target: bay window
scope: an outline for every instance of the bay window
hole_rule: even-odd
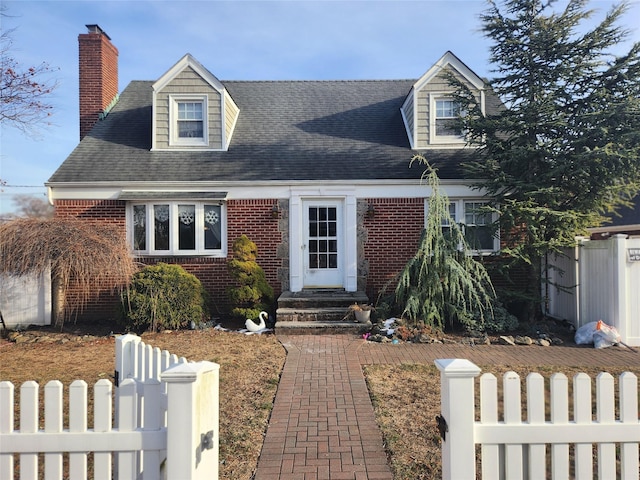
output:
[[[128,209],[129,221],[129,231],[135,253],[141,255],[200,255],[223,256],[227,253],[223,251],[225,233],[224,210],[223,205],[203,202],[180,202],[159,201],[146,203],[132,203]]]

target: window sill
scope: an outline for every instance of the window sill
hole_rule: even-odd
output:
[[[226,258],[227,254],[222,252],[212,253],[184,252],[185,253],[165,252],[151,253],[136,251],[132,252],[135,257],[148,258],[164,258],[168,257],[185,258]]]

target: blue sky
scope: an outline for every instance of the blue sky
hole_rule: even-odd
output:
[[[50,126],[34,139],[9,126],[0,127],[0,178],[9,184],[0,191],[0,214],[13,211],[13,194],[28,194],[45,198],[44,184],[78,143],[78,35],[86,32],[85,24],[99,24],[119,50],[119,91],[123,90],[131,80],[156,80],[185,54],[190,53],[221,80],[388,79],[418,78],[449,49],[480,76],[491,77],[490,67],[487,62],[489,43],[480,33],[478,16],[487,6],[482,0],[310,1],[204,1],[153,0],[149,1],[58,1],[0,0],[8,17],[2,18],[2,30],[14,28],[12,54],[25,68],[45,62],[59,69],[55,75],[59,85],[51,100],[55,110]],[[621,51],[630,47],[632,41],[640,41],[640,1],[634,1],[625,19],[626,26],[636,29]],[[613,5],[613,1],[593,1],[588,5],[601,15]]]

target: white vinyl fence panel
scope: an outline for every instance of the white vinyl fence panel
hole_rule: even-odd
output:
[[[640,346],[640,238],[629,238],[625,235],[616,235],[607,240],[593,240],[581,239],[577,247],[565,250],[564,255],[552,255],[548,256],[547,281],[544,286],[546,300],[547,314],[553,317],[568,320],[577,328],[588,323],[601,320],[617,329],[624,343],[633,346]]]
[[[17,276],[0,275],[0,310],[7,328],[26,327],[30,325],[51,325],[51,281],[50,270],[39,275]]]

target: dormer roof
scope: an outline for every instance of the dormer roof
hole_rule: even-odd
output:
[[[152,85],[153,90],[157,92],[161,90],[171,82],[182,72],[187,68],[190,67],[212,87],[221,93],[225,90],[223,84],[207,69],[190,54],[187,53]]]
[[[448,67],[452,68],[464,77],[465,80],[478,90],[484,90],[485,86],[485,82],[468,67],[454,54],[451,51],[447,51],[439,60],[434,63],[432,67],[419,78],[414,85],[414,90],[419,90],[425,85],[430,82]]]
[[[450,51],[448,51],[414,83],[401,108],[402,115],[406,130],[412,149],[416,150],[425,149],[443,148],[460,149],[466,147],[466,140],[463,133],[447,126],[458,116],[459,106],[455,100],[455,88],[446,77],[446,73],[452,74],[463,83],[467,85],[477,98],[481,110],[485,113],[485,82]]]

